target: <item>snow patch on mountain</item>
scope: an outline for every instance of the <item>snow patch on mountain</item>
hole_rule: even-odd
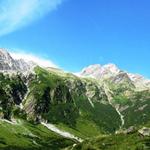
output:
[[[42,122],[41,124],[46,127],[50,130],[64,137],[76,140],[80,142],[84,141],[83,140],[79,138],[68,132],[60,130],[59,128],[52,124],[48,123],[49,124]]]

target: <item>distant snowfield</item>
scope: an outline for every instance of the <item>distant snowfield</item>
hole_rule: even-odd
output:
[[[54,125],[53,124],[49,124],[42,122],[41,124],[48,128],[50,130],[64,137],[76,140],[80,142],[84,141],[80,138],[79,138],[68,132],[63,131],[58,128]]]

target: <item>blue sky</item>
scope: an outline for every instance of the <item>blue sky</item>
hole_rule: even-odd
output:
[[[12,51],[17,51],[17,53],[31,54],[45,59],[49,59],[52,64],[56,65],[65,70],[73,72],[77,72],[86,66],[93,64],[101,64],[114,63],[121,68],[130,72],[143,74],[147,77],[150,77],[150,72],[149,68],[150,64],[150,8],[149,10],[150,0],[127,0],[123,1],[117,0],[47,0],[33,0],[31,4],[31,0],[2,0],[0,3],[1,16],[0,14],[0,47],[4,47],[8,48]]]

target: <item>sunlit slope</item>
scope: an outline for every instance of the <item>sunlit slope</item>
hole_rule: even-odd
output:
[[[53,132],[52,132],[43,126],[42,125],[38,125],[32,124],[22,120],[18,120],[14,123],[12,123],[4,121],[0,121],[0,149],[5,150],[34,150],[34,149],[38,150],[42,149],[47,150],[51,149],[56,150],[64,148],[70,145],[70,146],[74,144],[76,142],[71,140],[70,140],[58,135]]]
[[[97,135],[101,133],[110,132],[115,132],[116,129],[119,128],[120,123],[120,119],[118,114],[115,109],[108,103],[106,94],[100,85],[95,82],[91,80],[81,79],[71,74],[58,74],[55,72],[45,70],[41,68],[36,68],[35,70],[36,74],[36,78],[30,82],[29,87],[30,91],[24,104],[24,108],[28,115],[28,119],[30,119],[38,121],[45,120],[51,123],[58,124],[63,124],[82,133],[86,136],[93,136]]]

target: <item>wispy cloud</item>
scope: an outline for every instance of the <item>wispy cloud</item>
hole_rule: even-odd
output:
[[[59,68],[55,63],[50,60],[46,59],[40,57],[30,53],[30,54],[20,50],[19,51],[11,52],[9,52],[11,56],[15,59],[24,59],[26,61],[32,61],[39,65],[39,66],[44,67],[48,67]]]
[[[7,34],[16,30],[20,28],[29,24],[45,15],[47,13],[57,8],[59,4],[61,4],[63,0],[0,0],[0,36]]]

